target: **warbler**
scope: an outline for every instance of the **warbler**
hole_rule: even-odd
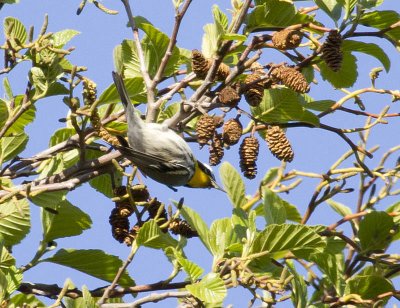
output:
[[[217,184],[211,168],[207,165],[202,163],[195,158],[191,149],[184,139],[163,123],[148,123],[142,120],[140,116],[135,112],[135,108],[132,104],[129,97],[123,80],[120,74],[113,72],[112,74],[115,85],[124,106],[128,127],[127,135],[128,142],[120,135],[118,139],[121,145],[116,147],[119,151],[135,165],[141,172],[158,182],[164,184],[173,189],[174,186],[185,186],[195,188],[215,188],[223,191],[223,189]]]

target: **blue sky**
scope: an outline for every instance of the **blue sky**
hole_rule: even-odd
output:
[[[103,5],[121,11],[118,16],[106,15],[89,3],[79,17],[75,13],[80,1],[46,0],[27,1],[22,0],[19,5],[5,5],[0,12],[1,19],[11,15],[21,20],[27,27],[34,25],[37,33],[41,26],[45,13],[49,14],[49,24],[48,31],[54,32],[65,29],[74,29],[82,32],[68,44],[77,48],[70,56],[71,63],[88,66],[88,70],[85,75],[97,82],[99,94],[112,83],[111,72],[114,68],[112,54],[114,47],[127,38],[132,39],[132,34],[126,26],[126,15],[120,2],[105,0]],[[114,204],[92,189],[87,184],[68,194],[68,199],[90,215],[94,226],[80,237],[57,240],[59,248],[103,249],[108,253],[120,256],[123,261],[129,253],[130,249],[114,240],[111,235],[108,217]],[[317,129],[303,128],[288,129],[287,133],[295,152],[295,159],[287,168],[313,172],[325,172],[340,154],[348,150],[347,144],[337,136],[331,133]],[[230,216],[231,206],[226,196],[218,191],[181,188],[176,192],[150,180],[145,181],[152,195],[166,202],[184,197],[185,203],[199,212],[208,224],[219,218]],[[68,109],[59,96],[37,102],[37,120],[27,128],[30,138],[27,150],[21,155],[28,157],[48,147],[48,141],[55,129],[62,127],[58,119],[66,116]],[[182,24],[178,40],[178,46],[190,49],[200,49],[204,23],[212,22],[211,5],[218,4],[225,13],[231,1],[203,1],[194,1]],[[161,252],[147,249],[141,249],[129,269],[131,276],[136,279],[137,284],[152,283],[167,277],[172,269]],[[107,284],[67,268],[51,264],[41,264],[25,273],[24,280],[28,281],[62,285],[66,277],[70,277],[78,287],[85,284],[91,289]],[[172,32],[174,12],[171,1],[150,0],[152,1],[130,1],[134,14],[144,16],[168,35]],[[19,266],[30,260],[36,251],[41,231],[39,212],[33,205],[32,210],[32,234],[13,250]],[[376,128],[371,135],[371,146],[379,142],[384,150],[398,144],[398,135],[400,131],[399,119],[392,119],[388,125]],[[264,143],[262,144],[258,161],[259,171],[257,178],[251,181],[246,180],[247,192],[252,195],[257,190],[257,184],[270,167],[279,166],[279,161],[272,157]],[[399,54],[390,44],[379,42],[392,58],[392,68],[389,75],[382,73],[382,78],[378,82],[388,88],[399,88],[400,65]],[[317,181],[305,180],[298,189],[283,197],[297,206],[303,214]],[[190,258],[209,271],[212,258],[205,249],[200,249],[199,240],[190,241],[185,251]],[[369,70],[380,65],[373,57],[359,56],[359,64],[360,84],[369,85]],[[353,116],[328,116],[324,123],[335,126],[354,127],[362,125],[364,119]],[[26,84],[26,75],[27,65],[23,65],[9,76],[14,93],[22,93]],[[310,94],[316,99],[336,99],[342,95],[320,80],[320,86],[314,86]],[[331,224],[340,218],[323,204],[309,223],[316,224]],[[364,101],[369,111],[378,112],[386,105],[391,103],[389,97],[374,95],[366,95]],[[238,289],[233,292],[224,303],[232,303],[236,307],[246,306],[251,294]],[[226,154],[224,159],[238,166],[238,146],[234,146]],[[354,209],[355,196],[346,195],[337,200]],[[278,62],[287,60],[277,54],[273,53],[263,57],[265,63],[273,61]],[[208,152],[205,147],[201,152],[195,144],[193,146],[200,160],[208,161]],[[381,9],[398,9],[397,1],[387,0]],[[383,208],[396,201],[392,199],[382,203]],[[312,5],[310,1],[300,2],[302,6]],[[331,22],[327,21],[326,27],[335,27]],[[399,108],[395,106],[391,111],[398,112]],[[379,158],[383,151],[375,155]]]

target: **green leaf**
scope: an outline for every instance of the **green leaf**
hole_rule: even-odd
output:
[[[308,307],[307,304],[308,300],[307,299],[307,285],[304,279],[296,270],[292,260],[287,260],[286,263],[288,267],[290,273],[294,276],[293,281],[291,284],[292,286],[292,291],[291,298],[295,307],[298,308],[304,308]]]
[[[374,299],[381,294],[395,290],[391,282],[391,281],[381,276],[375,275],[357,275],[347,280],[347,284],[345,290],[345,294],[356,294],[360,295],[364,299]]]
[[[314,0],[314,1],[318,6],[321,9],[330,17],[334,20],[337,21],[340,19],[341,15],[342,8],[340,4],[337,0]]]
[[[247,36],[239,34],[233,33],[225,33],[220,37],[224,40],[229,40],[243,42],[247,40]]]
[[[119,186],[122,182],[122,173],[114,168],[112,173],[108,173],[100,175],[89,181],[89,185],[104,195],[109,198],[114,197],[113,189],[114,185]],[[95,159],[105,154],[99,151],[93,150],[89,150],[85,153],[87,153],[87,159]]]
[[[56,254],[49,258],[39,261],[42,262],[50,262],[69,267],[97,278],[110,282],[112,282],[118,270],[122,266],[122,262],[118,257],[107,254],[101,250],[86,250],[64,249],[60,249]],[[133,286],[134,282],[125,271],[118,282],[123,286]]]
[[[50,192],[46,191],[40,192],[37,194],[31,194],[30,197],[30,201],[34,203],[34,204],[43,208],[50,208],[55,210],[60,203],[64,200],[66,195],[69,192],[65,190],[61,190],[59,191],[54,191]]]
[[[344,259],[343,254],[318,253],[317,253],[311,256],[311,261],[315,262],[320,270],[325,274],[327,278],[330,283],[330,285],[334,286],[336,291],[339,296],[343,295],[345,283],[344,278]]]
[[[286,123],[292,121],[299,121],[309,123],[317,127],[319,126],[319,121],[318,117],[303,107],[302,102],[302,97],[292,90],[285,88],[279,89],[269,89],[264,91],[263,99],[259,106],[251,108],[253,116],[265,122],[275,122]]]
[[[352,213],[351,209],[345,205],[341,203],[337,202],[332,199],[329,199],[326,201],[331,208],[336,212],[343,217],[348,216],[346,215],[351,215]]]
[[[161,63],[163,57],[167,50],[169,43],[169,37],[154,26],[144,18],[139,16],[140,17],[135,17],[136,25],[146,33],[146,34],[141,43],[147,71],[153,78]],[[124,66],[124,74],[126,78],[141,77],[140,64],[136,46],[132,41],[125,40],[122,44],[122,58]],[[170,76],[178,69],[180,57],[179,52],[179,48],[175,47],[165,69],[163,76]]]
[[[344,19],[347,20],[349,18],[355,7],[358,2],[358,0],[345,0],[345,9],[346,11]]]
[[[17,19],[13,17],[6,17],[4,20],[4,35],[9,38],[13,40],[17,39],[21,44],[25,43],[27,39],[27,32],[25,27],[22,22]]]
[[[374,57],[383,65],[387,73],[390,69],[390,67],[391,63],[389,58],[383,49],[377,45],[373,43],[367,43],[358,41],[348,40],[344,40],[342,46],[342,50],[351,52],[351,51],[364,53]]]
[[[174,249],[174,254],[178,262],[183,269],[188,275],[190,279],[191,282],[195,282],[202,275],[204,271],[200,266],[184,257],[181,252],[178,252],[178,251]]]
[[[82,297],[74,298],[76,299],[68,298],[64,298],[63,300],[65,308],[95,308],[99,307],[96,303],[98,299],[92,297],[87,287],[84,285],[82,288]],[[69,286],[69,288],[73,288],[73,286]],[[111,302],[106,301],[110,304]]]
[[[90,186],[94,188],[97,191],[105,195],[105,196],[110,198],[114,196],[113,191],[113,184],[117,183],[117,185],[121,184],[122,182],[122,176],[120,172],[117,171],[112,174],[114,175],[108,174],[109,173],[100,175],[89,181]],[[112,177],[114,178],[114,183],[112,178]]]
[[[362,15],[359,21],[359,23],[365,26],[372,27],[376,28],[380,30],[388,28],[388,27],[397,22],[400,18],[399,19],[400,14],[398,12],[390,10],[385,10],[383,11],[373,11]]]
[[[142,48],[143,50],[147,68],[147,70],[152,77],[155,75],[167,50],[170,40],[168,35],[162,32],[143,17],[138,16],[134,18],[139,29],[143,30],[146,34],[142,41]],[[169,76],[173,74],[178,70],[179,66],[180,54],[179,49],[175,46],[172,51],[172,54],[166,66],[163,76]],[[128,77],[127,75],[124,76]]]
[[[360,0],[359,3],[363,8],[370,9],[378,6],[382,4],[384,0]]]
[[[223,162],[220,167],[219,170],[220,177],[224,188],[232,204],[236,208],[240,208],[246,203],[245,190],[245,186],[242,178],[239,172],[228,162]]]
[[[69,201],[65,200],[58,204],[56,208],[57,214],[52,213],[48,211],[42,209],[42,219],[43,237],[43,241],[49,242],[56,239],[61,238],[75,236],[81,234],[85,230],[90,228],[92,223],[90,216],[85,213],[77,207],[72,205]]]
[[[76,133],[75,129],[66,127],[65,128],[61,128],[55,131],[53,135],[52,135],[50,139],[49,146],[50,147],[54,146],[69,139],[71,137]]]
[[[55,82],[50,84],[48,89],[46,93],[46,97],[62,95],[66,95],[70,93],[68,89],[62,84],[58,82]]]
[[[81,33],[80,32],[72,29],[65,29],[54,33],[51,37],[55,48],[61,48],[66,44],[73,38],[77,35]]]
[[[212,253],[212,250],[209,243],[209,232],[207,224],[204,221],[199,214],[192,209],[186,206],[182,206],[181,210],[180,208],[180,213],[189,224],[191,226],[196,230],[199,235],[199,237],[202,242],[207,249]],[[174,204],[177,205],[176,201]]]
[[[4,240],[0,233],[1,240],[0,245],[0,269],[4,272],[9,268],[12,266],[14,266],[16,263],[15,259],[7,249],[8,248],[4,247]]]
[[[123,79],[128,93],[131,100],[139,102],[146,101],[146,94],[144,82],[142,77],[135,77],[133,78]],[[120,97],[118,93],[114,84],[111,84],[98,98],[101,104],[107,104],[120,102]]]
[[[211,58],[217,54],[224,31],[221,25],[217,23],[213,23],[215,24],[207,24],[203,27],[204,31],[204,34],[202,40],[202,51],[203,55],[207,58]]]
[[[279,195],[276,196],[279,198],[279,203],[281,203],[282,204],[286,214],[286,218],[287,220],[295,222],[300,223],[302,219],[302,217],[297,208],[297,207],[282,199],[281,199]],[[259,205],[255,209],[258,216],[262,216],[266,217],[264,203],[263,203]]]
[[[32,67],[29,74],[30,82],[34,85],[35,89],[35,93],[32,100],[36,100],[42,97],[44,97],[49,87],[49,84],[46,76],[42,69],[38,67]]]
[[[225,297],[226,297],[227,291],[223,281],[220,277],[218,273],[210,273],[205,275],[201,281],[197,283],[192,284],[185,287],[187,291],[188,291],[195,297],[206,303],[215,304],[221,304]]]
[[[3,272],[4,271],[0,270],[0,303],[4,303],[2,302],[7,299],[8,295],[7,293],[8,283],[6,276]]]
[[[169,235],[169,233],[164,233],[153,219],[152,219],[143,224],[143,225],[140,229],[138,235],[136,239],[137,245],[157,249],[164,249],[170,246],[175,247],[178,245],[178,242]]]
[[[45,307],[46,305],[38,299],[32,294],[27,294],[19,293],[11,298],[9,304],[8,308],[17,308],[24,307],[24,305],[29,305],[26,307]]]
[[[266,1],[262,1],[263,3],[259,5],[256,5],[252,12],[247,15],[245,33],[254,32],[265,28],[272,27],[286,27],[295,24],[301,23],[312,22],[314,18],[306,14],[302,14],[296,11],[294,4],[287,1],[275,0],[270,0]]]
[[[121,55],[124,71],[123,71],[126,78],[142,78],[140,67],[140,63],[139,58],[137,51],[136,46],[132,40],[124,40],[121,45]]]
[[[115,47],[113,51],[113,59],[115,70],[116,71],[120,73],[123,72],[123,65],[124,65],[122,57],[122,44],[120,44]]]
[[[234,227],[230,218],[219,219],[214,221],[211,225],[209,233],[209,244],[213,255],[215,260],[222,258],[225,254],[228,247],[240,241],[237,236],[234,230]]]
[[[373,27],[382,30],[389,28],[392,25],[396,23],[400,20],[400,14],[395,11],[388,10],[384,11],[373,11],[362,15],[359,21],[360,24],[369,27]],[[389,39],[397,48],[398,42],[400,39],[400,27],[396,27],[391,30],[385,32],[384,37]]]
[[[214,4],[212,7],[212,11],[214,19],[214,22],[219,24],[222,28],[222,29],[226,30],[228,27],[228,17],[222,12],[218,6],[219,5]]]
[[[2,235],[4,239],[4,246],[12,246],[19,243],[29,232],[30,228],[30,210],[29,203],[26,199],[22,199],[18,200],[14,198],[1,204],[0,209],[0,235]]]
[[[327,243],[315,232],[313,228],[303,225],[282,224],[278,225],[274,224],[268,226],[256,236],[251,251],[252,254],[264,252],[269,256],[278,259],[283,258],[287,252],[306,254],[305,255],[317,252],[322,252]]]
[[[7,135],[14,134],[16,134],[24,132],[24,128],[29,124],[35,119],[36,111],[36,107],[32,104],[13,124],[7,131]],[[9,111],[10,113],[14,113],[18,111],[21,107],[22,102],[23,98],[23,95],[17,95],[14,99],[15,106],[14,109]]]
[[[21,271],[16,268],[17,267],[13,265],[6,270],[2,270],[7,280],[7,293],[10,294],[14,293],[17,290],[21,283],[23,279],[23,275]]]
[[[270,188],[265,187],[263,191],[263,195],[264,197],[263,201],[265,218],[268,225],[275,224],[281,224],[285,223],[287,218],[286,211],[281,198],[274,192],[269,189]]]
[[[8,100],[12,100],[14,96],[13,93],[9,80],[7,77],[4,77],[3,80],[3,87],[5,95],[5,98]]]
[[[308,109],[309,109],[322,112],[330,109],[336,102],[332,100],[319,100],[315,101],[311,100],[312,101],[307,101],[303,106]]]
[[[2,128],[6,122],[9,116],[9,114],[7,104],[5,101],[0,98],[0,129],[2,129]]]
[[[328,67],[324,61],[321,61],[317,64],[321,71],[321,75],[323,79],[329,82],[336,88],[347,88],[353,86],[357,79],[358,74],[357,69],[357,58],[348,52],[343,52],[343,60],[340,71],[335,72]]]
[[[381,211],[374,211],[364,216],[359,225],[359,230],[358,235],[363,252],[381,251],[386,249],[390,242],[395,225],[392,217],[385,212]]]
[[[2,137],[0,143],[0,163],[3,163],[13,158],[24,150],[29,139],[28,135],[27,134],[23,132],[13,136]]]

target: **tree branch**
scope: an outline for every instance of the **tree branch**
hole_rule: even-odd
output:
[[[163,281],[158,283],[139,285],[125,288],[119,287],[110,291],[109,298],[116,298],[121,297],[127,294],[131,294],[147,292],[154,291],[167,290],[180,289],[191,283],[186,281],[182,282],[172,283],[167,284]],[[61,292],[62,288],[55,284],[46,284],[38,283],[22,282],[18,288],[18,291],[25,294],[31,294],[53,298],[57,296]],[[77,298],[82,297],[82,291],[76,288],[70,289],[65,293],[65,296],[73,299]],[[101,297],[105,291],[107,287],[103,287],[88,291],[94,297]]]

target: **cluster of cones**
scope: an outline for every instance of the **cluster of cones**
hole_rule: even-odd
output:
[[[237,108],[243,94],[247,103],[252,107],[258,107],[263,100],[264,90],[276,84],[281,84],[299,93],[306,93],[310,90],[310,86],[305,77],[298,68],[283,64],[262,66],[255,62],[251,68],[251,72],[241,80],[225,86],[218,94],[218,102],[222,107]],[[238,117],[230,119],[225,122],[222,117],[203,114],[199,119],[196,126],[197,140],[201,147],[207,144],[209,145],[209,165],[216,165],[220,163],[224,154],[224,149],[239,142],[243,133],[243,127]],[[291,162],[295,156],[284,130],[277,125],[267,125],[264,132],[266,141],[269,149],[276,158],[282,161]],[[239,148],[240,166],[244,176],[251,179],[255,177],[257,173],[256,163],[259,150],[259,141],[254,135],[243,138]],[[321,57],[333,71],[338,71],[341,67],[343,57],[341,49],[342,41],[341,35],[335,29],[329,32],[325,42],[321,47]],[[302,31],[285,29],[274,33],[271,40],[274,47],[281,50],[293,49],[299,46],[303,37]],[[192,50],[192,68],[198,78],[205,79],[212,64],[212,60],[206,58],[197,50]],[[224,80],[229,76],[230,70],[228,65],[221,63],[216,72],[215,77],[217,81]],[[216,130],[222,126],[221,134]],[[268,73],[264,69],[268,67]]]
[[[148,219],[154,219],[157,223],[163,232],[170,232],[176,235],[180,235],[188,238],[197,236],[197,232],[183,219],[174,216],[169,218],[166,210],[164,204],[157,200],[157,198],[151,198],[146,186],[142,185],[134,185],[129,188],[129,192],[126,186],[121,186],[114,189],[115,206],[111,212],[109,220],[114,238],[121,243],[124,243],[128,246],[132,245],[133,240],[135,239],[141,227],[146,220],[139,220],[131,229],[129,218],[133,213],[138,212],[138,208],[141,208],[140,215],[143,216],[147,212]]]

